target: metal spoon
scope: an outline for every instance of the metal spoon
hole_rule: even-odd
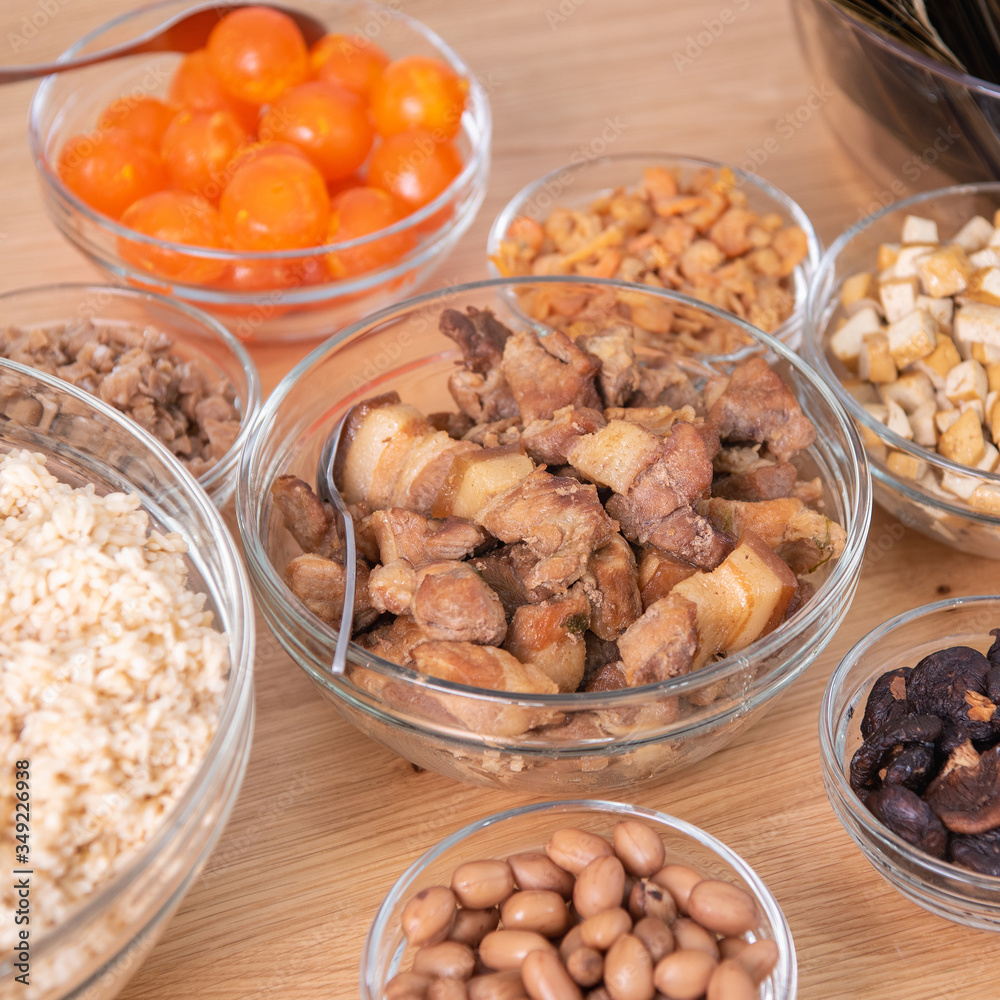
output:
[[[317,495],[325,502],[331,505],[339,516],[343,524],[345,547],[345,580],[343,609],[331,669],[334,674],[343,674],[346,666],[346,657],[352,634],[356,575],[356,547],[353,521],[334,479],[334,466],[342,432],[349,409],[331,431],[323,445],[317,466]]]
[[[179,14],[144,33],[137,38],[93,53],[55,62],[12,67],[0,67],[0,83],[11,83],[76,69],[135,54],[158,52],[190,53],[205,46],[210,32],[223,16],[235,9],[252,4],[237,2],[217,2],[202,5]],[[328,32],[326,28],[318,19],[299,11],[276,4],[263,4],[288,16],[297,24],[308,47]]]

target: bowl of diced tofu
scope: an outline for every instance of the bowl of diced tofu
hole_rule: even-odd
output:
[[[870,488],[860,436],[831,389],[791,349],[720,310],[666,289],[630,290],[647,308],[684,307],[705,322],[738,323],[757,353],[739,358],[666,351],[642,339],[629,322],[580,324],[569,334],[526,319],[516,304],[525,295],[571,301],[622,288],[617,281],[563,276],[490,280],[428,293],[368,317],[322,344],[276,386],[254,426],[239,475],[237,510],[258,605],[279,642],[339,712],[366,735],[422,767],[467,781],[539,793],[611,790],[674,773],[738,739],[821,652],[847,613],[859,575],[870,512]],[[340,520],[323,498],[321,458],[339,424],[332,475],[350,513],[358,558],[350,560]],[[332,669],[340,629],[351,637],[343,673]],[[353,622],[345,621],[346,585],[354,575]]]
[[[875,213],[842,234],[825,253],[810,288],[803,354],[832,385],[857,424],[867,447],[875,500],[906,525],[959,550],[1000,559],[1000,199],[1000,183],[980,183],[925,192]]]

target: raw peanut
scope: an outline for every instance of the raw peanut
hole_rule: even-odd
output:
[[[724,960],[714,970],[708,984],[706,1000],[756,1000],[758,994],[756,986],[745,969],[736,960]]]
[[[485,909],[503,902],[513,891],[513,874],[510,868],[505,862],[497,860],[480,860],[460,864],[452,874],[451,887],[462,906],[471,909]]]
[[[508,857],[507,862],[512,870],[517,887],[522,890],[545,890],[558,892],[565,900],[571,898],[574,884],[573,876],[544,854],[529,852]]]
[[[491,969],[499,971],[520,968],[525,956],[530,952],[535,950],[550,951],[553,955],[557,953],[555,946],[545,938],[535,932],[527,931],[501,929],[490,933],[485,936],[479,946],[479,955],[484,965]]]
[[[605,839],[595,834],[574,828],[561,828],[552,834],[546,846],[546,855],[560,867],[577,876],[593,860],[600,857],[609,857],[613,855],[613,848]]]
[[[626,869],[630,874],[641,877],[647,877],[652,875],[663,867],[665,856],[665,850],[662,840],[657,832],[645,823],[633,820],[619,821],[614,828],[613,839],[614,849]]]
[[[422,890],[409,900],[402,911],[401,918],[403,932],[409,943],[417,947],[429,944],[436,944],[448,938],[455,921],[457,909],[457,899],[451,889],[443,886],[434,886]]]
[[[607,990],[602,984],[587,993],[585,1000],[611,1000],[610,995]]]
[[[612,908],[585,919],[578,927],[581,941],[587,946],[602,951],[606,951],[621,936],[630,932],[632,928],[632,921],[627,912],[620,908]]]
[[[584,942],[582,938],[581,925],[577,924],[570,928],[559,943],[558,949],[560,956],[565,963],[570,954],[577,949],[584,946]]]
[[[604,959],[601,953],[595,949],[585,946],[580,946],[571,952],[565,960],[566,968],[572,979],[579,985],[586,988],[595,986],[602,981],[604,972]]]
[[[433,979],[428,989],[427,1000],[468,1000],[466,983],[462,979],[452,978]]]
[[[776,965],[779,957],[779,950],[775,941],[763,938],[748,944],[734,959],[746,970],[754,984],[759,985],[768,977]]]
[[[475,956],[471,948],[466,945],[456,942],[445,941],[437,944],[422,947],[416,952],[413,962],[413,972],[432,978],[447,978],[468,979],[472,974],[475,967]]]
[[[641,941],[650,955],[654,964],[674,950],[674,937],[668,925],[661,920],[651,917],[647,917],[637,921],[631,933]]]
[[[455,921],[448,939],[476,947],[486,934],[498,927],[500,917],[499,910],[495,907],[480,910],[476,909],[457,908]]]
[[[675,902],[678,910],[682,913],[687,913],[688,900],[692,889],[699,882],[703,880],[701,875],[689,867],[677,864],[671,864],[662,868],[651,877],[652,882],[668,891]]]
[[[467,981],[467,989],[469,1000],[521,1000],[527,996],[520,974],[518,970],[499,971],[476,976]]]
[[[718,940],[719,953],[722,959],[735,959],[749,946],[749,942],[740,937],[724,937]]]
[[[579,987],[572,979],[556,954],[542,951],[533,951],[525,956],[521,971],[522,978],[528,995],[534,1000],[582,1000],[582,993]]]
[[[624,890],[625,872],[621,861],[615,856],[594,858],[578,875],[573,892],[573,902],[577,911],[584,919],[608,909],[620,906]]]
[[[716,937],[698,923],[689,918],[679,918],[672,926],[676,949],[701,951],[710,956],[717,962],[720,958],[720,954]]]
[[[546,937],[555,937],[565,932],[569,923],[569,914],[564,900],[557,892],[544,890],[528,890],[515,893],[506,899],[501,908],[501,918],[505,928],[534,931]]]
[[[696,1000],[705,993],[717,962],[710,956],[700,951],[679,950],[661,960],[654,968],[654,983],[657,990],[670,1000]]]
[[[633,887],[628,898],[628,910],[633,919],[638,920],[648,916],[658,919],[668,923],[674,920],[677,914],[677,907],[673,897],[668,891],[648,881],[639,881]]]
[[[629,933],[618,938],[611,947],[605,957],[604,966],[604,982],[612,1000],[653,1000],[655,989],[653,979],[653,962],[643,943],[636,937]]]
[[[408,971],[399,973],[386,983],[383,993],[385,1000],[423,1000],[426,996],[431,981],[429,977]]]
[[[708,930],[727,936],[738,936],[757,927],[761,919],[754,898],[742,888],[721,880],[705,879],[693,887],[688,902],[688,911],[691,917]]]

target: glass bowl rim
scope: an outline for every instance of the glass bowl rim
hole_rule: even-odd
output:
[[[857,19],[837,4],[820,0],[816,0],[837,16],[865,35],[872,41],[904,61],[973,91],[977,91],[994,98],[1000,98],[1000,86],[941,63],[924,54],[903,45],[895,39],[878,30],[874,26]]]
[[[878,438],[889,446],[944,471],[1000,485],[1000,472],[986,472],[956,462],[907,440],[878,421],[845,389],[841,380],[831,368],[823,344],[827,323],[820,330],[822,315],[835,300],[837,289],[823,287],[834,282],[834,273],[839,255],[854,239],[867,231],[873,224],[890,215],[907,212],[912,208],[936,199],[981,194],[995,194],[1000,202],[1000,180],[949,186],[919,193],[883,207],[854,224],[840,234],[825,252],[809,284],[803,342],[808,361],[833,388],[838,398],[851,415]],[[985,524],[1000,525],[1000,516],[991,516],[983,512],[954,506],[932,494],[920,493],[921,501],[943,508],[964,517],[977,515]],[[887,471],[882,477],[894,485],[903,485]]]
[[[538,191],[567,172],[580,175],[589,170],[608,165],[633,163],[643,166],[676,166],[692,168],[730,169],[739,183],[747,183],[757,188],[786,209],[796,225],[802,228],[807,238],[807,272],[815,270],[823,253],[823,245],[810,218],[798,203],[789,195],[759,175],[730,164],[702,157],[663,151],[638,151],[606,154],[577,162],[568,162],[549,171],[521,187],[507,202],[494,219],[487,239],[488,265],[492,276],[501,277],[491,259],[520,209]],[[626,180],[621,186],[637,183],[638,179],[631,181]],[[631,286],[636,283],[620,282]],[[644,289],[651,286],[637,285]]]
[[[836,758],[836,734],[843,716],[834,717],[834,701],[843,691],[848,673],[873,646],[890,634],[920,618],[960,607],[986,606],[991,603],[1000,611],[1000,595],[981,594],[941,600],[916,607],[896,615],[865,634],[844,655],[827,682],[821,701],[818,726],[821,764],[828,795],[832,799],[829,788],[832,783],[838,798],[868,835],[887,842],[925,877],[929,875],[962,886],[996,888],[1000,904],[1000,876],[987,876],[935,858],[921,851],[883,825],[863,804],[851,787],[844,773],[844,763]],[[875,674],[868,676],[860,687],[868,686]]]
[[[291,262],[360,247],[379,239],[415,229],[450,203],[480,173],[488,159],[491,143],[492,115],[486,90],[464,60],[432,29],[397,8],[368,0],[347,0],[376,12],[384,12],[428,41],[458,74],[468,79],[470,98],[465,109],[477,122],[479,136],[461,170],[444,191],[429,203],[390,226],[349,240],[312,247],[279,251],[262,251],[199,247],[160,239],[131,229],[89,207],[64,185],[56,172],[50,168],[39,119],[60,74],[52,74],[43,78],[32,96],[28,111],[28,144],[37,175],[57,196],[91,224],[115,237],[195,258],[232,263],[242,261]],[[107,31],[160,8],[178,7],[178,0],[156,0],[156,2],[126,11],[90,31],[61,54],[56,61],[64,61],[72,58]],[[323,286],[334,285],[346,293],[358,290],[347,281],[332,279]],[[430,239],[419,245],[406,256],[411,257],[419,250],[433,248],[438,240]],[[452,216],[434,235],[453,229],[457,216]],[[213,2],[190,8],[213,7]],[[327,0],[338,5],[343,0]]]
[[[368,974],[376,963],[375,947],[384,934],[392,911],[414,881],[428,866],[469,837],[488,827],[534,814],[555,815],[572,812],[589,812],[601,816],[643,819],[682,835],[714,853],[733,869],[751,889],[771,928],[772,937],[779,949],[779,965],[784,962],[788,969],[787,997],[795,997],[797,990],[797,965],[796,952],[790,928],[778,901],[757,872],[737,853],[716,837],[700,827],[672,815],[641,806],[611,800],[574,798],[533,803],[509,808],[474,821],[447,835],[426,851],[397,878],[385,896],[369,926],[362,948],[359,969],[359,982],[362,1000],[372,1000],[368,987]]]
[[[63,380],[9,359],[0,358],[0,374],[5,370],[40,383],[56,394],[65,394],[79,404],[97,412],[136,440],[136,444],[158,456],[185,489],[185,501],[193,506],[191,513],[206,522],[222,563],[221,582],[232,581],[235,600],[229,608],[237,636],[227,632],[229,652],[237,652],[237,658],[230,657],[230,673],[219,711],[216,730],[202,759],[186,787],[151,836],[116,875],[82,903],[66,919],[47,930],[31,948],[40,956],[47,956],[66,944],[143,876],[149,865],[170,845],[177,831],[208,806],[203,796],[212,777],[225,763],[242,724],[252,728],[254,714],[253,659],[255,628],[251,590],[236,543],[204,489],[167,448],[142,427],[93,395]]]
[[[852,526],[844,528],[848,536],[843,553],[818,591],[788,622],[738,652],[682,676],[644,686],[609,692],[576,692],[565,694],[516,695],[434,678],[385,659],[350,643],[352,649],[363,653],[366,668],[437,694],[454,695],[483,702],[543,709],[599,709],[626,706],[658,697],[679,695],[733,675],[753,661],[771,656],[789,638],[785,627],[793,623],[794,635],[805,634],[825,612],[826,600],[839,593],[861,567],[872,509],[871,482],[864,448],[857,431],[830,388],[802,358],[784,344],[733,315],[672,290],[649,288],[648,293],[707,312],[718,320],[737,323],[758,342],[749,349],[762,345],[790,365],[817,391],[834,416],[845,440],[845,452],[858,482],[846,500],[855,517]],[[499,291],[510,285],[575,284],[613,288],[634,287],[622,281],[577,276],[535,276],[514,278],[490,278],[432,290],[400,301],[356,321],[317,346],[281,379],[257,414],[241,458],[236,490],[236,509],[239,529],[252,575],[271,590],[289,619],[293,616],[307,632],[317,633],[326,641],[337,633],[302,606],[276,571],[259,538],[252,515],[250,485],[260,451],[280,405],[294,390],[299,379],[356,334],[376,329],[393,318],[424,308],[430,303],[492,289]],[[296,662],[326,689],[338,686],[343,679]],[[716,355],[701,359],[729,363],[734,355]],[[777,667],[766,675],[772,682],[780,672]]]
[[[246,443],[253,420],[262,403],[262,387],[258,369],[246,348],[230,331],[211,315],[185,301],[155,292],[119,285],[88,282],[61,282],[17,287],[0,293],[0,312],[6,302],[15,301],[22,296],[52,294],[108,295],[141,303],[147,299],[160,308],[179,312],[204,328],[207,333],[221,341],[233,355],[245,374],[247,381],[247,399],[241,402],[240,429],[232,445],[207,472],[196,480],[203,489],[210,490],[231,471]],[[164,331],[176,341],[186,339],[168,331]],[[93,316],[94,321],[101,321],[101,316]]]

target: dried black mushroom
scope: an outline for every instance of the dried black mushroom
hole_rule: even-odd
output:
[[[991,631],[990,635],[995,636],[995,641],[987,652],[986,656],[991,665],[987,675],[986,694],[994,703],[1000,703],[1000,628]]]
[[[930,784],[924,794],[927,804],[948,828],[956,833],[971,834],[983,833],[1000,825],[1000,744],[979,756],[970,742],[953,752],[941,772]]]
[[[882,785],[900,784],[919,794],[924,790],[935,774],[937,755],[934,748],[925,744],[912,744],[904,747],[892,756],[885,768]]]
[[[911,667],[902,667],[887,672],[877,679],[869,693],[863,717],[860,725],[862,736],[867,739],[874,731],[893,719],[897,719],[907,713],[906,698],[906,680],[912,671]]]
[[[926,853],[938,858],[945,858],[948,841],[947,830],[930,808],[916,793],[900,785],[888,785],[867,795],[866,805],[879,821],[893,832]]]
[[[880,779],[880,772],[890,751],[898,752],[911,745],[922,745],[933,747],[942,730],[941,720],[934,715],[906,715],[901,718],[888,721],[873,732],[856,751],[850,763],[849,778],[852,789],[856,791],[877,787]]]
[[[974,835],[952,834],[949,843],[949,858],[956,863],[985,875],[1000,877],[1000,827]]]
[[[991,667],[990,661],[979,651],[967,646],[953,646],[928,655],[916,665],[906,682],[906,695],[912,712],[937,716],[951,721],[974,741],[989,741],[1000,733],[1000,722],[994,720],[996,706],[987,696],[987,676]]]

